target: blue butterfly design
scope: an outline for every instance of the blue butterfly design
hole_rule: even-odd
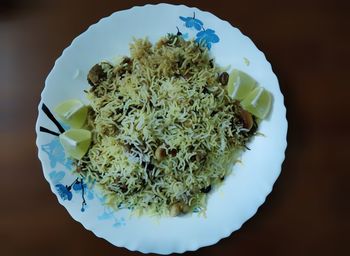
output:
[[[98,217],[99,220],[106,220],[114,217],[114,215],[113,211],[109,210],[108,210],[105,208],[103,213],[100,215]]]
[[[211,48],[211,44],[219,42],[220,39],[219,38],[215,33],[215,31],[211,29],[208,29],[201,31],[197,33],[195,41],[204,45],[209,49]]]
[[[124,217],[119,218],[119,219],[114,216],[114,212],[112,210],[105,208],[103,213],[102,214],[98,216],[98,220],[106,220],[113,219],[114,221],[113,227],[117,228],[126,225],[126,222]]]
[[[73,185],[73,187],[72,185],[74,191],[79,191],[83,189],[84,188],[85,190],[87,186],[86,185],[86,184],[80,181],[76,181]]]
[[[179,16],[180,19],[185,22],[185,26],[189,28],[195,27],[194,28],[198,31],[202,29],[203,23],[201,20],[197,19],[194,17],[187,17]]]
[[[58,183],[64,178],[65,174],[65,172],[61,171],[53,171],[49,174],[50,180],[51,180],[53,184],[57,184]]]
[[[84,189],[84,191],[86,195],[87,199],[92,200],[94,197],[94,193],[87,187],[86,183],[83,183],[82,181],[78,181],[74,183],[72,187],[74,191],[77,191],[78,192],[82,190],[83,187]]]
[[[72,198],[72,192],[70,191],[70,187],[65,186],[61,184],[56,184],[55,186],[58,193],[62,200],[66,200],[70,201]]]
[[[56,167],[57,163],[64,165],[67,169],[71,169],[72,167],[72,160],[66,158],[63,147],[62,146],[57,137],[50,142],[50,143],[42,145],[41,147],[44,152],[47,153],[48,157],[49,157],[50,163],[51,168],[52,168]]]
[[[113,227],[117,228],[118,227],[125,226],[126,224],[125,220],[122,216],[120,219],[115,218],[115,224],[114,222]]]

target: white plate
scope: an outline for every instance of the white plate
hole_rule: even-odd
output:
[[[180,5],[159,4],[133,8],[117,12],[106,18],[102,19],[76,38],[57,60],[45,83],[36,126],[38,153],[45,177],[49,183],[52,191],[57,195],[58,200],[75,220],[83,224],[85,228],[115,245],[147,253],[152,252],[161,254],[178,253],[214,244],[241,227],[246,220],[253,216],[272,189],[274,183],[280,173],[286,147],[286,135],[287,131],[286,110],[283,103],[283,97],[280,91],[278,81],[263,53],[257,49],[251,40],[234,27],[210,13]],[[70,162],[65,156],[56,136],[38,131],[40,126],[57,131],[56,127],[41,110],[42,102],[52,109],[60,102],[70,98],[84,99],[83,90],[89,87],[86,80],[87,73],[92,66],[102,60],[113,61],[116,56],[129,55],[128,45],[133,37],[140,38],[147,37],[153,42],[168,33],[177,33],[177,26],[185,38],[189,38],[204,35],[210,44],[212,53],[219,65],[235,67],[248,73],[273,94],[273,108],[268,119],[263,121],[258,129],[267,136],[255,137],[249,146],[251,150],[244,153],[242,157],[242,164],[234,166],[234,170],[221,187],[210,195],[205,219],[195,213],[190,216],[170,218],[129,217],[128,209],[114,212],[103,206],[103,200],[93,188],[84,188],[85,205],[82,212],[82,186],[78,184],[67,188],[77,177],[72,174]],[[219,38],[218,43],[213,33]]]

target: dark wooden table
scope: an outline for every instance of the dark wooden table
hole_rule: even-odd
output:
[[[350,242],[349,176],[350,138],[349,104],[350,100],[349,1],[253,1],[235,1],[231,4],[220,1],[182,1],[188,5],[209,11],[239,28],[253,40],[271,62],[280,82],[281,89],[285,96],[289,125],[288,146],[282,172],[266,202],[252,218],[237,232],[215,245],[185,254],[195,255],[345,255]],[[64,208],[58,204],[42,174],[41,166],[37,158],[34,127],[37,115],[37,106],[45,79],[55,60],[77,35],[83,32],[91,24],[115,11],[146,3],[146,1],[22,1],[0,0],[0,175],[0,255],[142,255],[137,252],[115,247],[87,231],[70,217]]]

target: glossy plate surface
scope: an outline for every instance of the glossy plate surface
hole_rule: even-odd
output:
[[[115,245],[146,253],[151,252],[162,254],[178,253],[213,244],[240,228],[245,221],[253,216],[272,189],[274,183],[280,173],[286,147],[287,122],[285,109],[277,78],[273,72],[270,64],[249,38],[245,36],[236,28],[210,13],[180,5],[159,4],[133,8],[115,13],[108,17],[102,19],[76,38],[57,60],[46,80],[39,108],[39,113],[36,126],[38,153],[45,177],[49,183],[52,191],[57,195],[58,200],[75,220],[83,224],[85,228]],[[212,54],[220,66],[230,66],[244,71],[252,76],[273,95],[273,108],[268,118],[261,123],[259,131],[266,136],[256,136],[248,146],[252,149],[242,153],[242,164],[235,165],[233,173],[225,180],[222,186],[209,196],[206,218],[194,213],[190,216],[170,218],[130,217],[128,210],[112,211],[103,205],[103,199],[93,187],[89,188],[71,173],[71,162],[66,157],[57,137],[46,133],[39,132],[39,126],[58,131],[56,127],[40,108],[44,102],[51,111],[60,102],[73,98],[85,100],[83,90],[89,87],[85,77],[92,66],[102,60],[114,61],[119,55],[129,55],[129,44],[133,37],[138,38],[148,37],[153,43],[168,33],[177,33],[177,26],[184,38],[196,38],[205,40]]]

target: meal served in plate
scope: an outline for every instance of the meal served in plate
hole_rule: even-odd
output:
[[[136,39],[130,45],[130,57],[122,57],[116,65],[104,61],[93,66],[88,74],[89,89],[86,93],[90,103],[88,107],[76,99],[63,102],[54,109],[60,119],[73,127],[60,135],[60,140],[67,154],[75,160],[75,171],[99,187],[108,205],[114,208],[128,208],[139,214],[167,215],[176,216],[196,210],[205,211],[207,195],[215,186],[219,185],[230,172],[232,166],[241,152],[246,149],[249,139],[256,134],[259,122],[267,116],[271,106],[271,95],[251,77],[242,71],[234,70],[229,74],[217,65],[205,46],[192,40],[186,41],[179,35],[168,34],[153,45],[146,39]]]

